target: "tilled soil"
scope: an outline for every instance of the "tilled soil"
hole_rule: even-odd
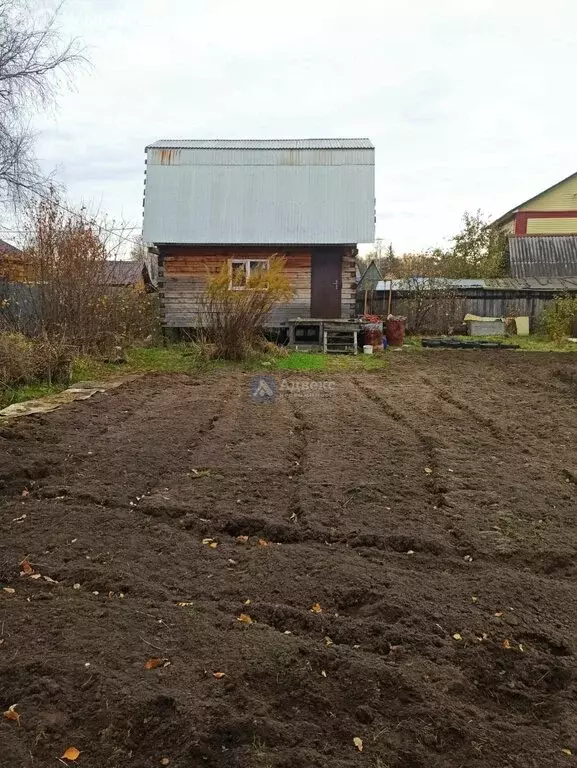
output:
[[[248,375],[226,372],[194,376],[151,376],[45,416],[26,417],[0,429],[0,711],[16,703],[21,723],[0,717],[0,767],[53,767],[70,745],[81,751],[76,765],[88,767],[329,768],[550,768],[577,761],[577,595],[577,366],[572,356],[451,351],[416,354],[393,353],[386,372],[325,376],[331,386],[302,389],[307,376],[290,376],[273,403],[251,403]],[[149,659],[164,660],[155,669],[144,668]]]

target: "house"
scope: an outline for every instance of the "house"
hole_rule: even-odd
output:
[[[493,222],[493,226],[501,229],[508,234],[515,235],[534,235],[577,234],[577,172],[573,174],[518,205]]]
[[[218,273],[225,263],[235,275],[235,285],[277,253],[285,257],[287,275],[293,287],[292,300],[276,306],[267,321],[267,327],[279,329],[295,318],[352,318],[355,313],[356,258],[358,244],[374,241],[375,215],[374,182],[374,147],[368,139],[300,139],[292,140],[160,140],[146,147],[146,167],[143,240],[159,249],[159,287],[163,324],[171,329],[196,327],[208,276]]]
[[[22,251],[18,248],[5,241],[0,239],[0,280],[11,282],[16,281],[22,281],[25,277],[25,271],[24,255]]]
[[[137,290],[142,292],[154,290],[154,277],[150,265],[147,260],[110,260],[105,263],[104,283],[108,286],[115,287],[127,287],[132,286]]]

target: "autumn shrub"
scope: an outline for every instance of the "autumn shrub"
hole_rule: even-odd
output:
[[[65,384],[69,382],[72,359],[72,348],[63,341],[45,338],[29,338],[20,333],[0,333],[0,390],[7,390],[15,387],[42,381],[51,384]]]
[[[54,190],[49,197],[44,198],[29,211],[28,236],[24,253],[26,293],[19,298],[25,308],[23,314],[5,307],[4,316],[18,318],[22,325],[14,328],[39,338],[64,341],[81,354],[106,353],[119,344],[131,343],[154,332],[157,314],[156,298],[139,292],[134,286],[118,287],[113,284],[115,271],[111,268],[118,253],[119,241],[108,227],[94,217],[88,216],[84,209],[76,212],[63,205]]]
[[[548,308],[544,310],[541,321],[544,330],[549,338],[559,345],[566,338],[570,336],[573,328],[577,321],[577,297],[569,295],[557,296]]]
[[[269,259],[267,264],[253,271],[241,280],[231,270],[230,264],[226,263],[216,275],[209,275],[200,312],[200,325],[203,338],[215,346],[218,357],[229,360],[245,360],[253,356],[263,344],[265,323],[267,316],[278,302],[289,300],[292,295],[292,288],[285,272],[285,259],[277,255]]]

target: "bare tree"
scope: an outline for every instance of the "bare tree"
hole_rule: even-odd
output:
[[[34,136],[30,128],[30,120],[35,110],[45,108],[54,103],[58,88],[62,81],[70,78],[73,67],[84,60],[77,40],[64,40],[58,27],[62,4],[57,5],[53,11],[40,11],[27,0],[0,0],[0,202],[16,202],[31,189],[36,189],[41,180],[33,151]]]

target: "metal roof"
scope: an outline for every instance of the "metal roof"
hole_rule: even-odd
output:
[[[124,285],[132,285],[138,283],[143,276],[143,269],[144,265],[141,260],[129,261],[115,260],[117,261],[107,261],[105,264],[105,276],[106,284],[119,286]]]
[[[521,278],[564,278],[568,277],[577,278],[577,235],[554,235],[548,236],[534,235],[509,237],[509,245],[511,276]]]
[[[514,278],[510,277],[489,279],[459,279],[417,277],[409,279],[382,280],[377,283],[375,291],[407,291],[414,290],[415,284],[422,290],[433,290],[454,289],[460,292],[469,291],[485,291],[489,292],[500,291],[518,292],[524,291],[562,293],[567,292],[577,292],[577,277],[571,278]]]
[[[145,149],[223,149],[227,150],[234,149],[248,149],[253,150],[270,149],[274,150],[283,149],[306,150],[331,149],[374,149],[372,142],[366,138],[330,138],[326,139],[221,139],[199,140],[169,139],[158,140],[148,145]]]
[[[22,254],[22,252],[20,249],[5,241],[0,239],[0,253]]]
[[[150,146],[147,151],[143,235],[145,242],[160,244],[249,244],[300,245],[370,243],[374,241],[375,210],[374,150],[370,141],[361,148],[349,148],[350,140],[275,141],[268,142],[221,142],[216,149],[211,143],[189,142],[184,148]]]

